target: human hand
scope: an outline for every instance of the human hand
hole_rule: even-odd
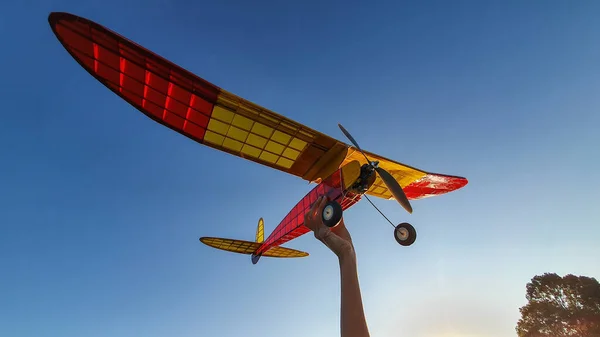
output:
[[[355,253],[351,237],[345,225],[343,218],[341,219],[339,224],[332,228],[328,227],[323,223],[321,215],[327,201],[327,196],[320,196],[305,215],[304,218],[304,225],[314,232],[314,236],[328,247],[332,251],[337,255],[340,260],[346,258],[354,258]]]

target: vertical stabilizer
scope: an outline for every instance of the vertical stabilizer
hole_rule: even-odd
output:
[[[263,218],[260,218],[258,222],[258,224],[256,232],[256,236],[255,241],[258,243],[262,243],[264,240],[264,222]]]

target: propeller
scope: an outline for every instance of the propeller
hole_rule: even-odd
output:
[[[365,158],[370,166],[376,171],[390,191],[394,197],[407,212],[412,213],[412,207],[408,199],[405,194],[400,185],[392,175],[384,169],[377,166],[377,163],[370,161],[366,155],[360,147],[356,141],[346,129],[340,124],[338,124],[339,127],[344,134],[351,142],[361,153]]]

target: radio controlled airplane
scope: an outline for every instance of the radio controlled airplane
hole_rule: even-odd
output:
[[[280,246],[308,232],[308,228],[303,225],[304,215],[320,195],[327,195],[328,201],[322,213],[322,219],[327,226],[336,226],[341,220],[343,211],[354,205],[364,196],[394,227],[394,237],[400,245],[408,246],[415,242],[416,232],[413,226],[405,222],[395,226],[371,201],[367,195],[396,200],[411,214],[411,200],[440,195],[459,189],[467,184],[467,178],[426,172],[361,149],[349,132],[340,125],[340,129],[353,145],[349,145],[239,97],[216,86],[118,34],[90,20],[67,13],[52,12],[48,19],[54,34],[69,53],[87,72],[127,102],[153,120],[199,143],[318,184],[294,206],[265,241],[264,236],[264,220],[258,220],[255,241],[203,237],[199,240],[209,246],[228,251],[251,255],[252,263],[256,264],[261,256],[285,258],[304,257],[307,253]]]

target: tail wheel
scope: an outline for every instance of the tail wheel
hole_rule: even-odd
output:
[[[333,200],[328,202],[325,206],[322,212],[322,219],[324,224],[329,227],[334,227],[339,223],[342,218],[343,212],[341,205],[337,201]]]
[[[417,235],[416,231],[414,227],[408,223],[401,223],[395,227],[394,232],[394,237],[399,244],[403,246],[410,246],[415,242]]]

